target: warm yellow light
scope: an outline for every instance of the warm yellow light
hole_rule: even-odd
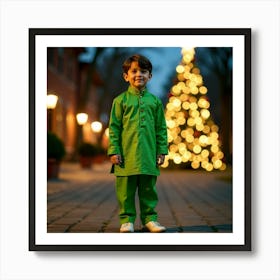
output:
[[[215,140],[216,138],[217,140],[219,136],[217,132],[211,132],[210,135],[211,138]],[[213,125],[211,128],[212,130]]]
[[[184,104],[182,105],[183,109],[188,110],[189,108],[190,103],[186,101],[182,103]]]
[[[194,130],[191,128],[187,128],[186,131],[187,133],[193,135],[194,134]]]
[[[174,110],[174,106],[173,103],[168,103],[166,107],[168,109],[166,110],[173,111]]]
[[[97,121],[93,122],[91,124],[92,131],[97,133],[101,132],[102,128],[102,123],[101,123]]]
[[[193,135],[189,134],[186,136],[186,140],[188,143],[192,143],[194,140],[194,139]]]
[[[208,141],[208,137],[205,135],[201,135],[199,138],[199,140],[200,144],[205,145],[207,145]]]
[[[213,153],[217,153],[219,151],[219,147],[215,145],[213,145],[211,146],[211,150]]]
[[[211,171],[213,170],[213,166],[210,162],[206,167],[206,170],[210,172]]]
[[[184,139],[185,138],[187,134],[187,131],[186,130],[182,130],[181,135]]]
[[[205,149],[203,149],[201,153],[201,155],[203,158],[207,158],[209,155],[209,151]]]
[[[84,113],[78,113],[76,116],[77,121],[79,125],[83,125],[87,122],[88,118],[88,114]]]
[[[185,94],[189,94],[190,92],[190,88],[188,87],[184,87],[183,90],[184,95]]]
[[[193,55],[188,53],[183,56],[183,61],[188,64],[193,58]]]
[[[179,151],[181,149],[186,149],[186,144],[182,142],[178,144]]]
[[[180,164],[182,161],[182,159],[180,155],[178,154],[176,154],[173,160],[175,164]]]
[[[177,125],[176,124],[174,120],[168,120],[167,122],[166,120],[167,127],[172,129],[173,128]]]
[[[207,125],[205,125],[203,129],[203,132],[207,134],[210,132],[210,127]]]
[[[106,137],[109,137],[109,128],[106,128],[104,133]]]
[[[195,117],[195,122],[197,125],[201,125],[202,123],[202,119],[199,117]],[[197,112],[197,111],[196,110],[196,112]]]
[[[179,118],[178,119],[178,124],[180,125],[184,125],[186,121],[186,119],[181,117]]]
[[[169,148],[170,151],[173,152],[177,152],[178,150],[178,146],[174,144],[172,144]]]
[[[177,98],[175,98],[172,102],[172,104],[176,107],[180,107],[181,103],[181,100]]]
[[[196,144],[193,148],[193,151],[197,154],[199,154],[201,151],[201,146],[197,145]]]
[[[206,94],[208,90],[207,89],[205,86],[201,86],[199,89],[199,92],[202,94]]]
[[[215,169],[220,169],[221,168],[223,163],[222,162],[221,160],[216,160],[213,164]]]
[[[224,162],[220,168],[220,170],[224,171],[226,168],[226,164]]]
[[[191,152],[187,151],[186,150],[182,157],[182,161],[185,162],[189,161],[190,160],[192,155]]]
[[[160,166],[163,168],[167,168],[169,166],[169,162],[167,158],[165,158],[165,160],[163,164]]]
[[[198,106],[201,108],[206,108],[208,101],[203,98],[200,98],[198,101]]]
[[[179,136],[178,136],[174,139],[174,142],[177,146],[180,142],[181,144],[182,138]]]
[[[198,107],[196,102],[192,102],[189,107],[190,107],[191,110],[196,110]]]
[[[196,128],[198,131],[202,131],[204,129],[204,125],[201,123],[202,124],[198,124],[197,123]]]
[[[209,118],[210,117],[210,113],[209,110],[205,109],[202,109],[200,113],[201,115],[205,120]]]
[[[194,126],[195,124],[195,120],[192,118],[188,118],[187,123],[189,126]]]
[[[218,159],[222,159],[224,157],[224,153],[222,151],[218,151],[220,152],[217,152],[216,156]]]
[[[211,127],[211,131],[217,133],[218,132],[219,128],[217,125],[212,125]],[[217,134],[217,135],[218,135],[219,134]]]
[[[200,72],[199,68],[196,67],[192,69],[192,73],[197,74],[197,75],[201,73]]]
[[[167,133],[168,141],[169,143],[173,141],[173,137],[172,134],[168,128]]]
[[[196,93],[197,95],[199,91],[197,87],[196,86],[192,86],[194,87],[191,87],[190,92],[191,90],[191,93],[196,95]]]
[[[180,96],[180,100],[183,102],[187,100],[188,99],[188,95],[185,93],[184,93]],[[183,90],[184,92],[184,89]]]
[[[184,71],[185,70],[183,65],[178,65],[176,68],[177,73],[183,73]]]
[[[199,115],[199,111],[195,110],[191,110],[190,113],[190,114],[193,118],[197,118]]]
[[[58,96],[57,96],[53,94],[48,94],[47,97],[47,109],[54,109],[56,106],[58,100]]]
[[[172,93],[175,95],[179,95],[180,93],[180,88],[176,85],[172,87]]]
[[[198,169],[200,165],[201,164],[197,161],[193,161],[191,165],[193,169]]]

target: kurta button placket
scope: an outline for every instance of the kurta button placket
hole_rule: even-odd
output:
[[[144,113],[143,105],[144,105],[143,99],[143,95],[141,93],[139,96],[140,101],[139,102],[140,104],[139,117],[140,115],[139,119],[141,120],[140,123],[140,127],[143,128],[144,126],[144,122],[145,120],[143,112]]]

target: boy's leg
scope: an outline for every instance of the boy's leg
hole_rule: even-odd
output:
[[[147,175],[139,175],[139,179],[138,192],[140,208],[141,216],[141,221],[143,225],[144,225],[151,221],[157,221],[157,213],[155,210],[155,208],[158,202],[158,197],[156,189],[156,186],[157,176]]]
[[[116,179],[116,193],[119,205],[119,214],[120,224],[128,223],[134,223],[134,222],[136,218],[135,197],[136,190],[137,186],[137,177],[135,176],[117,176]]]

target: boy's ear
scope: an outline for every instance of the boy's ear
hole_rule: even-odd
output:
[[[128,77],[127,73],[123,73],[123,77],[126,82],[128,82]]]

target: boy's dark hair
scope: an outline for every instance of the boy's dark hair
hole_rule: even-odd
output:
[[[125,73],[127,73],[133,61],[134,62],[138,62],[139,65],[141,69],[143,69],[148,70],[151,74],[152,72],[152,65],[149,59],[144,56],[143,56],[139,54],[135,54],[125,60],[122,66],[124,74]]]

